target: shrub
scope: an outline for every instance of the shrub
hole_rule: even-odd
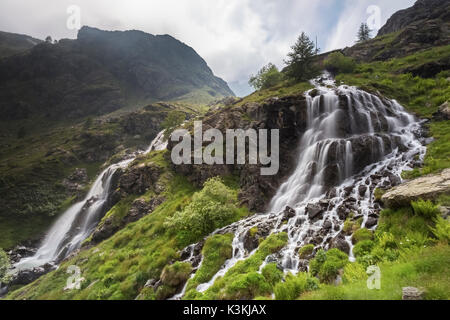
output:
[[[372,240],[363,240],[365,241],[361,241],[356,244],[353,249],[353,253],[355,256],[356,257],[361,257],[370,253],[372,250],[375,244],[374,243]]]
[[[250,272],[252,273],[238,275],[231,284],[227,287],[226,292],[226,299],[229,300],[233,299],[234,300],[248,300],[260,295],[270,294],[272,286],[267,282],[263,275],[256,272]]]
[[[283,277],[283,271],[279,270],[276,264],[277,263],[270,263],[265,266],[262,270],[262,274],[268,283],[269,283],[273,286],[277,283],[281,281]]]
[[[356,64],[353,58],[347,57],[346,57],[340,52],[335,52],[330,54],[326,60],[325,59],[324,65],[327,70],[336,74],[337,73],[351,73],[355,70]]]
[[[314,259],[310,263],[310,271],[314,276],[318,276],[321,282],[330,282],[334,280],[338,274],[340,269],[342,269],[348,262],[348,256],[344,253],[338,249],[335,248],[330,250],[325,253],[323,250],[319,250]]]
[[[1,248],[0,251],[0,284],[1,282],[5,283],[8,282],[8,278],[7,273],[10,267],[10,262],[7,254]]]
[[[355,262],[356,263],[349,263],[344,267],[343,280],[344,283],[351,283],[366,279],[367,277],[366,271],[363,265],[359,263]]]
[[[276,300],[293,300],[298,298],[304,292],[318,289],[317,279],[313,278],[307,273],[299,273],[296,277],[290,274],[286,277],[286,281],[278,283],[274,288],[274,292]]]
[[[190,263],[177,261],[173,264],[165,267],[161,275],[161,280],[163,284],[174,287],[178,286],[187,280],[192,271],[192,267]]]
[[[254,76],[253,75],[250,77],[249,84],[257,90],[266,89],[275,86],[283,80],[283,74],[279,72],[278,68],[274,64],[270,63],[265,66]]]
[[[441,241],[448,244],[450,241],[450,223],[448,219],[445,219],[440,216],[439,216],[434,220],[435,224],[435,225],[434,229],[433,227],[430,228],[435,237],[440,241]]]
[[[368,240],[372,240],[373,238],[373,232],[365,228],[363,228],[358,230],[353,234],[352,238],[352,242],[355,244],[361,241]]]
[[[235,204],[236,200],[236,194],[230,189],[224,185],[220,178],[215,177],[206,181],[202,190],[194,194],[191,202],[181,211],[176,212],[173,217],[168,218],[165,223],[166,227],[175,229],[180,232],[180,237],[183,242],[190,243],[200,239],[215,230],[232,222],[237,214],[237,208]]]
[[[431,201],[427,200],[428,201],[420,200],[415,202],[411,202],[411,205],[415,214],[427,218],[431,219],[436,217],[439,213],[439,211],[438,206],[434,205]]]
[[[306,258],[312,254],[314,250],[314,246],[313,244],[309,244],[304,246],[299,250],[299,256],[301,259],[305,259]]]

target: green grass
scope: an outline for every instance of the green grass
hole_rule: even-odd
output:
[[[270,88],[257,91],[244,98],[239,102],[235,105],[240,106],[247,103],[257,102],[261,102],[269,98],[274,97],[278,97],[280,98],[285,96],[294,95],[302,95],[306,91],[313,88],[313,87],[310,83],[306,82],[293,83],[292,81],[286,80],[280,84]]]
[[[425,299],[435,299],[446,300],[450,299],[450,279],[449,275],[450,257],[450,247],[447,245],[438,245],[430,248],[417,249],[416,251],[406,253],[395,262],[384,262],[379,265],[381,272],[381,283],[380,290],[375,289],[369,290],[367,286],[368,275],[363,275],[360,268],[357,278],[353,278],[353,282],[337,286],[331,285],[321,285],[319,290],[308,292],[299,297],[303,300],[400,300],[402,297],[402,287],[411,286],[426,289]]]
[[[229,270],[223,277],[219,277],[210,288],[203,293],[204,294],[192,291],[189,294],[188,298],[203,299],[209,300],[222,299],[230,300],[239,299],[252,299],[258,296],[264,296],[268,294],[272,291],[272,276],[268,280],[261,274],[257,272],[267,256],[280,250],[287,243],[287,234],[283,233],[271,235],[262,242],[256,252],[248,258],[239,262]]]
[[[189,291],[193,289],[194,291],[198,285],[208,282],[220,269],[222,267],[226,260],[232,257],[232,242],[234,235],[232,234],[228,234],[224,235],[215,235],[207,239],[202,250],[203,260],[201,267],[197,271],[194,277],[190,279],[187,285],[186,292],[187,292],[186,297],[189,297]]]
[[[80,252],[77,256],[63,263],[58,270],[52,272],[40,278],[36,281],[11,293],[7,298],[12,299],[134,299],[140,294],[140,299],[164,299],[175,293],[178,285],[177,280],[186,278],[188,272],[185,267],[178,264],[172,268],[167,267],[174,261],[179,260],[179,252],[185,245],[178,241],[176,232],[164,225],[167,219],[190,203],[194,194],[198,191],[186,178],[168,171],[163,174],[167,182],[166,190],[162,194],[167,199],[150,214],[137,221],[126,226],[111,237],[94,247]],[[223,261],[223,255],[217,256],[216,249],[221,246],[220,252],[225,255],[230,249],[231,235],[227,235],[209,240],[203,252],[207,253],[208,259],[203,270],[199,274],[199,279],[210,277]],[[63,291],[68,275],[65,270],[71,265],[76,265],[80,267],[84,280],[81,290]],[[150,279],[159,279],[166,267],[164,284],[155,292],[150,287],[142,290],[146,281]],[[110,214],[114,212],[119,216],[126,211],[131,199],[125,199],[112,208]],[[222,180],[227,187],[232,189],[236,187],[236,178],[228,177]],[[144,162],[161,156],[160,151],[140,159]],[[239,212],[248,214],[248,209],[242,208]]]
[[[402,298],[402,288],[408,286],[418,287],[426,291],[425,299],[441,299],[446,300],[450,298],[450,248],[447,243],[450,238],[450,220],[438,219],[433,218],[434,215],[424,214],[424,209],[434,207],[427,203],[419,205],[420,210],[415,210],[411,207],[394,210],[388,209],[382,211],[378,227],[373,240],[363,240],[356,245],[353,250],[356,257],[356,262],[346,264],[343,269],[343,284],[337,286],[324,283],[320,285],[319,290],[301,294],[300,299],[327,300],[397,300]],[[365,270],[371,265],[377,265],[381,271],[381,289],[368,290],[367,283],[368,275]],[[441,203],[447,201],[446,197],[442,197]]]

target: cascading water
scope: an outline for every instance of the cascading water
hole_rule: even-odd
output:
[[[347,248],[351,259],[353,259],[351,237],[342,233],[345,219],[353,212],[355,218],[362,218],[362,226],[375,230],[380,208],[374,197],[374,190],[378,187],[386,187],[401,182],[401,172],[410,169],[414,161],[422,161],[426,151],[416,134],[420,129],[420,124],[395,101],[390,101],[349,86],[336,87],[333,80],[326,74],[322,77],[311,82],[316,88],[306,93],[307,105],[307,126],[300,142],[298,160],[295,170],[286,182],[281,185],[270,203],[269,213],[250,217],[214,232],[214,234],[234,233],[233,248],[233,255],[210,281],[196,287],[202,293],[210,287],[218,276],[222,276],[239,261],[250,257],[257,249],[247,252],[244,245],[244,240],[250,229],[256,227],[270,228],[270,233],[287,232],[289,241],[279,253],[268,257],[260,269],[268,262],[275,262],[287,272],[296,273],[307,269],[307,261],[301,260],[298,255],[299,248],[310,243],[314,243],[316,251],[319,248],[329,249],[333,242],[339,239],[341,247]],[[180,294],[173,298],[181,298]]]
[[[111,165],[102,172],[95,181],[87,195],[83,200],[73,205],[60,216],[49,231],[35,255],[20,260],[14,267],[15,271],[37,267],[49,263],[57,263],[64,259],[72,252],[80,247],[82,243],[95,229],[104,214],[110,192],[111,182],[113,175],[118,169],[127,167],[138,155],[147,153],[153,150],[162,150],[166,148],[168,142],[164,142],[164,132],[160,132],[152,142],[149,147],[145,152],[137,152],[131,157],[116,164]]]

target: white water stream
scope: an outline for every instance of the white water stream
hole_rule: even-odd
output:
[[[125,168],[139,155],[146,154],[154,150],[162,150],[166,148],[167,144],[164,140],[164,135],[161,131],[152,142],[146,151],[136,152],[129,158],[108,167],[98,176],[85,198],[81,201],[73,205],[64,212],[56,221],[48,232],[41,245],[33,256],[24,258],[14,265],[14,271],[26,269],[31,269],[49,263],[58,263],[81,246],[82,242],[93,232],[104,214],[110,192],[111,182],[114,174],[118,169]]]

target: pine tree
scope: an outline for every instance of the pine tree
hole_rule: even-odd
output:
[[[316,50],[314,42],[310,40],[308,36],[303,32],[298,38],[296,43],[291,47],[292,51],[288,54],[288,58],[285,62],[287,65],[287,71],[288,75],[300,81],[309,79],[315,75],[316,71],[314,66],[312,62],[312,58],[317,54],[318,50]]]
[[[360,26],[358,33],[358,43],[361,43],[371,39],[371,35],[370,35],[372,31],[367,24],[368,23],[362,23]]]

